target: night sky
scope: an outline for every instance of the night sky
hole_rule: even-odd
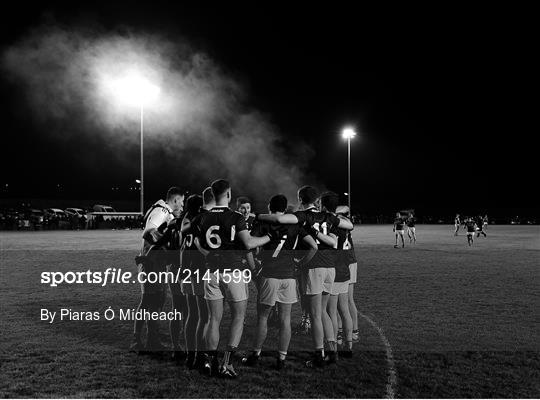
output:
[[[100,6],[47,4],[36,10],[22,5],[2,17],[2,47],[12,45],[31,28],[51,18],[65,26],[98,25],[106,29],[131,29],[159,33],[173,39],[181,35],[218,62],[223,69],[246,87],[250,105],[262,111],[292,143],[298,140],[308,143],[314,151],[307,170],[329,189],[341,192],[347,191],[346,142],[341,139],[340,130],[347,124],[355,126],[359,135],[352,143],[353,203],[370,210],[380,206],[446,208],[454,206],[511,207],[536,207],[538,202],[536,193],[537,149],[533,141],[539,130],[530,122],[533,104],[531,100],[533,61],[537,49],[532,46],[532,25],[524,17],[504,10],[456,9],[372,8],[292,6],[274,4],[197,9],[181,5],[151,2],[140,5],[118,3]],[[56,184],[61,183],[65,196],[72,198],[108,198],[112,185],[129,186],[134,172],[96,175],[95,169],[77,163],[76,148],[91,152],[99,152],[103,143],[74,138],[56,144],[41,133],[48,128],[30,119],[24,97],[13,83],[1,80],[2,103],[2,197],[25,196],[40,198],[58,195]],[[158,198],[170,182],[147,175],[147,199]],[[117,168],[113,158],[104,164],[113,169]],[[126,149],[137,157],[138,148]]]

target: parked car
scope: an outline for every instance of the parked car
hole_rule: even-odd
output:
[[[93,211],[98,212],[113,213],[117,212],[116,211],[113,207],[105,205],[94,205],[93,207]]]
[[[28,211],[30,223],[32,224],[34,229],[39,229],[43,228],[45,217],[45,215],[43,211],[38,209],[29,209]]]
[[[71,216],[75,216],[80,217],[86,216],[86,212],[82,209],[78,208],[66,208],[65,211],[66,214],[71,217]]]

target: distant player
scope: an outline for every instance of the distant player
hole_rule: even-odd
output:
[[[487,213],[483,218],[483,231],[485,232],[487,230],[488,222],[488,218]]]
[[[404,249],[404,220],[399,212],[396,213],[396,218],[394,219],[393,232],[395,232],[395,243],[394,248],[398,248],[398,236],[401,240],[402,246]]]
[[[472,218],[469,218],[465,220],[465,226],[467,233],[466,232],[468,244],[470,246],[473,244],[474,240],[474,235],[476,231],[476,224]]]
[[[407,233],[411,243],[412,243],[414,239],[414,243],[416,243],[415,224],[416,220],[413,214],[414,213],[409,213],[408,217],[406,221],[407,229]]]
[[[261,356],[262,347],[267,335],[268,320],[271,309],[277,304],[279,312],[279,328],[278,351],[276,366],[279,370],[285,366],[285,362],[291,335],[291,313],[292,305],[298,301],[295,274],[295,263],[294,258],[300,258],[299,264],[303,265],[309,262],[317,250],[317,245],[314,239],[302,228],[297,225],[273,225],[267,222],[257,222],[251,234],[258,237],[266,235],[273,230],[277,233],[271,235],[276,238],[263,246],[258,256],[261,260],[262,269],[260,275],[261,280],[259,288],[258,313],[257,333],[255,339],[253,352],[242,361],[247,365],[253,366],[257,364]],[[268,208],[271,214],[283,215],[287,207],[287,198],[282,195],[276,195],[271,198]],[[310,250],[300,254],[296,249],[298,242],[303,242]]]
[[[454,223],[455,225],[455,227],[454,236],[458,236],[458,232],[461,224],[460,214],[456,214]]]
[[[270,241],[270,236],[255,238],[250,235],[247,229],[246,220],[240,213],[233,211],[228,207],[231,200],[231,189],[229,184],[226,180],[220,179],[213,182],[211,186],[216,205],[208,212],[203,214],[197,225],[197,242],[206,258],[208,280],[204,281],[204,290],[209,312],[209,322],[205,338],[209,359],[205,362],[204,371],[212,376],[217,375],[228,378],[234,378],[238,376],[232,365],[232,358],[241,340],[248,297],[248,283],[242,275],[241,279],[232,279],[232,271],[243,271],[242,258],[249,249],[264,245]],[[228,301],[231,312],[231,324],[229,330],[229,339],[222,363],[219,364],[217,352],[220,338],[220,327],[223,314],[224,299]],[[224,269],[229,269],[228,275]],[[202,279],[204,276],[194,279]]]
[[[476,229],[477,236],[475,237],[479,237],[481,233],[485,237],[487,237],[487,234],[483,231],[484,221],[483,217],[480,215],[478,216],[477,216],[475,220],[477,228]]]
[[[171,187],[167,193],[165,201],[159,200],[149,209],[144,217],[144,225],[142,247],[140,254],[136,259],[139,271],[147,273],[165,271],[166,265],[160,250],[165,244],[165,237],[164,233],[168,224],[183,211],[184,194],[178,187]],[[152,283],[146,282],[141,284],[141,300],[136,311],[145,310],[152,312],[160,312],[166,300],[166,286],[162,283]],[[158,321],[147,321],[147,339],[144,349],[152,351],[161,351],[167,349],[160,343]],[[144,350],[141,335],[146,320],[136,320],[134,326],[133,341],[130,348],[134,351]]]
[[[247,229],[251,231],[255,219],[255,215],[251,213],[252,206],[251,205],[251,201],[248,197],[242,196],[237,198],[236,205],[236,209],[239,213],[243,215],[246,221]]]

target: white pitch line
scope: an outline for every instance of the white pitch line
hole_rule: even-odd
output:
[[[358,312],[358,315],[365,319],[378,333],[385,347],[388,367],[388,373],[386,389],[387,393],[385,398],[391,399],[395,399],[395,390],[397,383],[397,375],[391,346],[382,329],[368,316]]]

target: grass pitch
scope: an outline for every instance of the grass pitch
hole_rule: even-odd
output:
[[[418,243],[394,250],[391,226],[361,226],[355,228],[354,237],[359,269],[356,298],[359,311],[368,318],[359,318],[361,341],[356,347],[353,360],[341,360],[338,368],[312,372],[302,366],[312,339],[296,335],[291,342],[290,368],[282,373],[272,370],[273,357],[269,357],[262,363],[269,368],[236,368],[241,375],[237,381],[204,378],[197,373],[178,366],[168,359],[134,355],[127,352],[132,330],[131,322],[118,320],[45,322],[40,320],[40,308],[70,308],[75,311],[103,311],[110,306],[116,309],[136,307],[139,297],[139,285],[64,285],[54,288],[39,283],[41,271],[70,271],[101,270],[112,267],[135,271],[133,260],[140,244],[140,231],[111,231],[1,232],[0,276],[2,281],[1,292],[0,397],[256,397],[263,398],[286,397],[384,397],[392,393],[398,397],[540,397],[540,228],[536,226],[489,226],[487,238],[475,239],[474,247],[468,247],[463,233],[454,238],[452,226],[417,226]],[[250,299],[247,321],[241,345],[244,350],[250,349],[255,327],[255,303]],[[275,350],[277,331],[270,327],[265,350]],[[388,383],[391,366],[397,381]],[[299,319],[300,309],[294,306],[295,324]],[[162,332],[166,338],[167,328],[163,323]]]

